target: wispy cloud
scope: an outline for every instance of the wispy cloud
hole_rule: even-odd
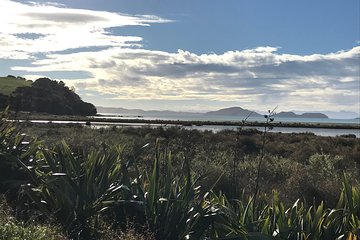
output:
[[[72,49],[104,46],[108,47],[115,46],[125,47],[134,46],[140,46],[140,42],[142,38],[135,36],[119,36],[113,35],[107,30],[110,28],[128,26],[148,26],[154,23],[161,23],[170,22],[170,20],[151,15],[131,15],[101,11],[96,11],[81,9],[73,9],[52,3],[41,3],[31,2],[26,4],[9,0],[0,0],[0,14],[2,18],[0,25],[0,58],[19,59],[31,58],[35,53],[44,53],[62,51]]]

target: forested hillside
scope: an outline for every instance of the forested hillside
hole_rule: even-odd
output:
[[[92,115],[96,114],[96,108],[90,103],[85,102],[73,91],[66,86],[62,81],[58,82],[47,78],[41,78],[32,83],[23,79],[9,77],[5,78],[1,78],[0,83],[1,89],[8,89],[0,93],[0,108],[3,109],[9,105],[11,110],[16,111],[23,111],[64,115]]]
[[[7,96],[9,96],[17,87],[30,86],[31,86],[32,81],[26,80],[25,78],[12,76],[13,75],[9,75],[6,77],[0,77],[0,94]]]
[[[27,86],[31,86],[31,81],[27,81],[27,80],[21,77],[17,77],[10,75],[6,76],[8,77],[0,77],[0,109],[4,109],[9,103],[9,97],[14,90],[18,87]]]

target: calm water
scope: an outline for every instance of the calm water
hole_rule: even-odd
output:
[[[121,119],[132,119],[136,118],[148,120],[172,120],[195,121],[197,120],[202,121],[241,121],[242,118],[234,116],[211,116],[199,114],[183,115],[178,116],[174,115],[166,116],[163,115],[159,116],[145,116],[141,117],[137,116],[124,116],[122,117],[102,114],[101,118],[107,118],[112,119],[116,118]],[[276,127],[271,130],[271,132],[294,133],[300,133],[311,132],[317,135],[324,136],[337,136],[347,134],[355,134],[360,139],[360,130],[356,129],[334,129],[312,128],[302,128]],[[280,118],[275,120],[275,122],[292,122],[317,123],[352,124],[360,124],[360,119],[327,119],[305,118]],[[92,127],[96,128],[113,126],[126,127],[130,126],[135,127],[142,127],[146,126],[153,127],[169,127],[174,125],[127,123],[118,123],[96,122],[96,120],[92,122]],[[229,130],[237,130],[239,126],[222,126],[205,125],[201,126],[180,126],[186,129],[194,129],[202,131],[209,130],[216,132],[228,129]],[[64,124],[69,123],[77,123],[85,125],[85,122],[67,121],[50,121],[53,123],[60,123]],[[253,121],[264,122],[266,118],[249,118],[248,121]],[[49,121],[35,120],[31,122],[44,123],[48,123]],[[264,127],[258,127],[257,130],[263,131]]]
[[[274,127],[270,132],[295,133],[302,133],[311,132],[317,135],[322,136],[338,136],[346,134],[355,134],[357,138],[360,138],[360,129],[335,129],[313,128],[300,128],[278,127]],[[94,128],[109,127],[113,126],[122,127],[166,127],[176,126],[169,124],[165,125],[161,124],[133,123],[126,123],[96,122],[92,122],[92,127]],[[187,129],[195,129],[200,131],[204,131],[208,130],[209,131],[218,132],[224,130],[237,130],[239,126],[222,126],[206,125],[201,126],[178,126]],[[33,120],[30,122],[39,123],[49,123],[49,122],[57,124],[62,124],[75,123],[85,125],[85,122],[77,121],[55,121],[37,120]],[[262,131],[265,129],[262,127],[256,127],[257,130]]]
[[[100,118],[123,119],[133,119],[135,118],[149,120],[169,120],[192,121],[224,121],[237,122],[245,119],[240,116],[221,116],[201,114],[178,114],[180,115],[175,114],[171,114],[167,115],[163,114],[156,115],[152,114],[141,116],[127,115],[125,114],[121,116],[114,116],[114,114],[100,113],[105,116],[98,117]],[[291,122],[314,123],[327,123],[348,124],[360,124],[360,119],[342,119],[320,118],[275,118],[274,122]],[[266,118],[260,117],[249,117],[248,121],[264,122]]]
[[[165,114],[153,115],[149,114],[142,116],[133,116],[124,114],[123,116],[115,116],[112,114],[108,114],[104,113],[102,114],[109,118],[131,119],[135,118],[149,120],[171,120],[194,121],[226,121],[235,122],[240,121],[244,119],[243,117],[235,116],[218,116],[202,114],[171,114],[167,115]],[[317,135],[324,136],[337,136],[347,134],[354,134],[360,139],[360,130],[354,129],[332,129],[310,128],[298,128],[280,127],[276,127],[271,130],[271,132],[294,133],[298,133],[311,132]],[[276,115],[274,122],[292,122],[313,123],[317,123],[348,124],[360,124],[360,119],[341,119],[319,118],[280,118],[276,119]],[[239,127],[235,126],[218,126],[204,125],[202,126],[184,126],[184,128],[189,129],[195,129],[204,131],[209,130],[216,132],[227,129],[235,130]],[[248,121],[264,122],[266,118],[260,117],[250,117]],[[263,131],[263,128],[257,128],[258,130]],[[154,125],[155,127],[159,125]]]

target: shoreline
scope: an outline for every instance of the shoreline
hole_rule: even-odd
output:
[[[265,127],[266,123],[265,122],[251,121],[222,121],[180,120],[162,120],[132,119],[120,119],[95,117],[73,116],[45,115],[26,115],[22,114],[19,116],[10,116],[9,120],[30,121],[46,121],[53,122],[51,121],[65,122],[84,122],[88,125],[99,123],[108,123],[111,125],[118,123],[119,124],[152,124],[167,125],[190,126],[224,126],[247,127]],[[332,123],[312,123],[290,122],[271,122],[266,126],[272,127],[305,128],[312,128],[335,129],[349,129],[360,130],[360,124]]]

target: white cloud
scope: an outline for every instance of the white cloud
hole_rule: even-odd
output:
[[[43,75],[48,76],[55,72],[73,74],[75,79],[60,78],[87,96],[91,96],[92,102],[101,101],[102,96],[115,100],[158,101],[164,103],[175,102],[179,105],[175,108],[184,110],[179,102],[202,102],[196,107],[203,108],[206,101],[215,105],[236,104],[257,110],[260,106],[265,109],[278,105],[286,105],[285,109],[297,109],[314,110],[318,109],[359,111],[360,46],[347,50],[326,54],[299,55],[291,54],[280,54],[277,48],[267,46],[239,51],[229,51],[222,54],[197,54],[184,50],[173,53],[141,49],[142,38],[135,36],[120,36],[110,32],[109,28],[130,25],[144,26],[149,24],[169,22],[169,20],[150,15],[130,15],[100,11],[67,8],[64,6],[51,3],[41,4],[35,3],[25,4],[8,0],[0,0],[0,13],[2,17],[0,24],[0,59],[28,59],[32,64],[12,66],[12,71],[27,71],[27,77],[33,79]],[[75,72],[84,72],[86,76],[77,76]],[[38,57],[39,52],[45,57]]]
[[[139,46],[142,38],[135,36],[119,36],[113,35],[107,30],[110,28],[128,26],[147,26],[153,23],[163,23],[171,21],[156,16],[148,15],[138,15],[134,16],[118,13],[80,9],[74,9],[68,8],[52,3],[39,4],[35,2],[28,4],[7,0],[0,0],[0,15],[2,19],[0,23],[0,58],[19,59],[29,58],[36,53],[42,53],[62,51],[70,49],[94,47],[102,47],[118,46],[122,47]],[[25,38],[18,34],[25,34],[38,36],[30,38]]]
[[[111,94],[114,99],[154,99],[171,101],[176,100],[189,100],[238,101],[254,107],[260,105],[269,106],[283,103],[289,105],[289,109],[299,107],[314,107],[314,102],[319,106],[331,106],[338,108],[355,110],[359,95],[359,68],[358,61],[360,54],[360,47],[334,53],[304,56],[284,54],[279,54],[275,48],[263,47],[241,51],[233,51],[222,54],[205,54],[199,55],[181,50],[176,53],[138,49],[121,48],[117,47],[95,52],[86,52],[67,54],[48,54],[46,59],[34,61],[32,67],[16,67],[12,69],[32,72],[71,71],[83,70],[91,73],[92,78],[72,80],[65,81],[79,89],[85,89],[103,94]],[[334,105],[335,100],[341,98],[347,101],[338,100],[339,106]]]

